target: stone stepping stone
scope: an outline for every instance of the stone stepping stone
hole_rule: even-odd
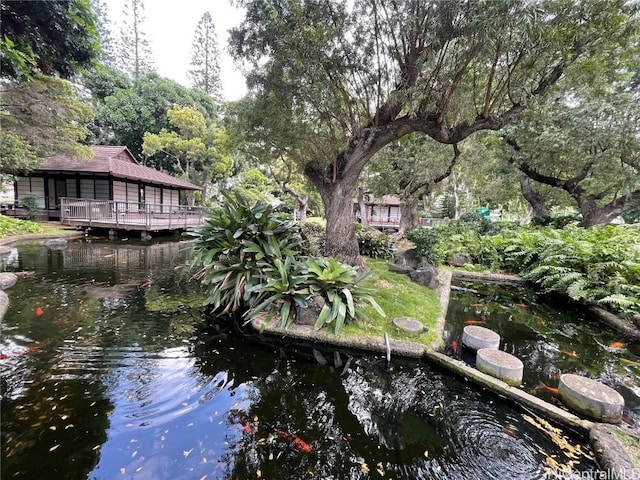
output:
[[[4,290],[13,286],[16,284],[18,278],[14,273],[8,272],[1,272],[0,275],[0,290]]]
[[[522,361],[516,357],[506,352],[492,348],[482,348],[477,351],[476,362],[476,368],[480,371],[499,379],[510,385],[520,385],[522,382],[524,366]]]
[[[492,330],[479,326],[474,325],[464,326],[463,332],[462,343],[469,348],[475,350],[486,348],[498,349],[500,344],[500,335]]]
[[[561,374],[558,390],[558,397],[565,405],[594,419],[606,423],[621,423],[624,406],[624,399],[618,392],[604,384],[595,380],[575,374]]]
[[[428,331],[428,328],[423,325],[420,321],[411,317],[397,317],[392,320],[392,324],[397,328],[407,333],[412,335],[416,335],[424,333]]]

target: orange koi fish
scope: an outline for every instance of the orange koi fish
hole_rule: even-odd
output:
[[[615,342],[610,343],[609,347],[613,348],[620,349],[625,347],[625,344],[623,342],[617,341],[613,341]]]
[[[40,316],[44,314],[44,310],[40,307],[38,307],[35,311],[36,316]]]
[[[142,289],[143,289],[150,286],[152,282],[146,281],[144,282],[140,285],[141,290]]]
[[[540,386],[550,393],[554,395],[557,395],[558,393],[558,388],[553,387],[549,386],[542,382],[541,381]]]
[[[452,351],[453,349],[454,354],[458,354],[460,348],[458,342],[455,340],[454,339],[451,343]]]
[[[311,453],[312,449],[311,446],[298,437],[293,435],[289,433],[278,429],[274,427],[271,427],[274,433],[284,440],[287,443],[297,450],[303,453]]]
[[[529,306],[523,303],[514,303],[513,305],[514,307],[525,308],[529,308]]]
[[[476,308],[480,308],[484,307],[484,304],[482,303],[476,303],[471,305],[472,306]]]
[[[482,325],[486,324],[486,321],[482,320],[468,320],[464,322],[466,326],[467,325]]]
[[[580,358],[578,354],[575,353],[575,351],[570,352],[568,351],[563,351],[560,353],[562,353],[570,357],[575,359],[579,359]]]

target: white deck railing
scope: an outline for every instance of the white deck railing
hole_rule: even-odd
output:
[[[60,219],[63,224],[74,225],[98,226],[107,228],[124,229],[131,228],[153,230],[186,228],[201,225],[204,221],[205,210],[200,207],[192,207],[181,205],[157,204],[103,200],[68,198],[60,198]]]

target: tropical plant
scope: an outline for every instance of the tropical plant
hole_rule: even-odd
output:
[[[293,256],[289,255],[283,260],[277,257],[273,262],[273,268],[266,268],[263,273],[266,283],[259,283],[247,290],[247,294],[256,294],[252,302],[255,306],[247,311],[244,317],[251,319],[261,312],[269,308],[269,312],[265,320],[269,321],[277,313],[280,317],[280,327],[287,328],[296,316],[296,307],[303,308],[307,306],[307,300],[312,292],[307,283],[307,277],[302,269],[302,264],[295,260]]]
[[[286,262],[287,257],[296,255],[302,240],[295,224],[277,219],[271,206],[264,202],[258,202],[253,205],[239,195],[234,197],[226,196],[224,206],[213,211],[198,230],[191,266],[198,269],[195,275],[208,289],[208,295],[205,301],[217,313],[236,313],[255,306],[255,300],[251,303],[251,294],[257,291],[256,285],[265,286],[269,284],[270,272],[281,271],[275,260]]]
[[[255,205],[240,195],[225,197],[226,202],[221,208],[214,210],[198,230],[191,265],[196,271],[194,277],[199,278],[208,290],[205,304],[210,305],[213,313],[237,315],[249,321],[262,312],[267,311],[266,322],[278,315],[281,327],[287,328],[295,317],[297,309],[307,307],[310,298],[321,296],[326,300],[316,323],[316,329],[333,323],[335,333],[339,334],[344,323],[359,318],[367,319],[363,306],[369,304],[384,317],[383,312],[365,288],[360,285],[367,275],[358,273],[356,269],[333,259],[311,258],[303,262],[304,253],[299,228],[294,222],[280,220],[269,204],[259,201]]]
[[[314,295],[323,295],[325,303],[320,312],[315,324],[315,328],[319,329],[326,325],[334,324],[334,334],[339,334],[344,324],[357,318],[369,319],[363,307],[369,303],[383,318],[385,314],[370,294],[370,290],[360,284],[369,276],[367,272],[359,274],[356,268],[331,258],[308,259],[306,263],[307,273],[307,281],[310,289]]]

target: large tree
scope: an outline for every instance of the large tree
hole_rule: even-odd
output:
[[[229,153],[227,137],[224,131],[211,122],[207,123],[204,114],[192,107],[182,107],[175,105],[167,111],[167,116],[172,129],[163,129],[158,133],[145,133],[143,143],[143,153],[147,155],[154,155],[160,152],[170,157],[173,161],[173,171],[186,180],[207,187],[223,178],[231,175],[233,160]]]
[[[120,34],[120,38],[118,60],[119,67],[134,80],[138,80],[145,75],[154,71],[154,65],[153,54],[144,29],[145,25],[144,4],[142,0],[126,0],[124,7],[123,14],[126,20],[123,22]]]
[[[278,106],[277,114],[264,117],[264,133],[288,146],[287,154],[304,165],[305,173],[321,193],[327,218],[326,253],[358,265],[361,261],[353,228],[352,197],[361,171],[376,152],[389,143],[411,132],[421,132],[442,143],[455,144],[481,129],[500,129],[522,113],[531,98],[543,95],[580,56],[619,40],[629,20],[629,8],[623,1],[571,0],[539,1],[497,0],[493,1],[469,0],[356,0],[352,2],[325,0],[242,0],[247,12],[243,25],[232,31],[233,54],[252,66],[247,85],[262,100]]]
[[[640,95],[628,90],[626,85],[611,89],[594,97],[578,89],[571,89],[549,107],[530,110],[519,123],[507,132],[505,139],[512,148],[510,153],[513,164],[528,177],[537,182],[564,190],[574,201],[582,215],[584,226],[590,226],[609,223],[619,215],[640,206]]]
[[[108,144],[117,145],[126,145],[137,156],[142,153],[143,136],[146,132],[158,133],[164,128],[170,130],[171,126],[166,114],[167,110],[173,105],[190,106],[201,112],[207,122],[218,117],[218,108],[211,97],[199,89],[190,89],[182,86],[174,81],[154,75],[150,75],[132,83],[131,88],[122,88],[117,85],[112,86],[112,93],[104,98],[97,106],[96,136]],[[163,162],[162,158],[156,156],[150,166],[172,171],[173,160]],[[95,95],[105,94],[105,82],[92,82],[91,86]]]
[[[220,54],[217,39],[215,25],[209,12],[205,12],[199,21],[195,31],[192,49],[192,57],[191,64],[192,68],[188,72],[188,76],[191,81],[193,86],[203,90],[214,97],[218,97],[221,88],[220,79],[220,68],[218,60]]]
[[[43,2],[13,1],[0,3],[2,34],[0,41],[0,67],[3,79],[0,83],[0,174],[13,174],[35,168],[47,157],[55,155],[66,155],[78,158],[89,158],[91,151],[81,144],[88,132],[81,126],[91,118],[93,110],[79,102],[72,85],[66,80],[90,66],[98,53],[98,37],[94,18],[87,0],[66,0]]]

